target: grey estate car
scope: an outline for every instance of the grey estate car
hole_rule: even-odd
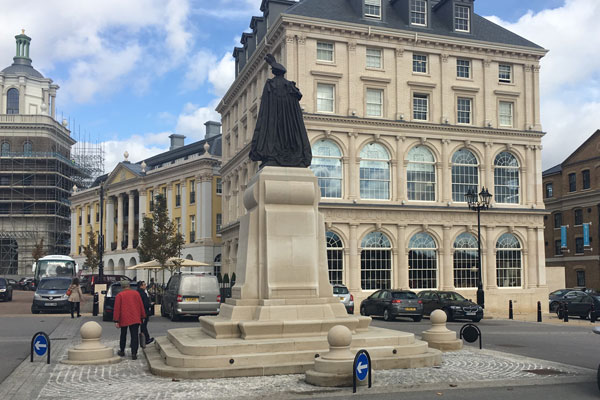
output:
[[[164,293],[161,308],[161,315],[165,317],[169,316],[172,321],[177,321],[182,315],[215,315],[219,313],[221,299],[218,281],[216,276],[203,274],[185,273],[179,273],[174,275],[170,278]]]
[[[361,302],[360,310],[360,314],[364,316],[383,316],[384,320],[391,321],[398,317],[406,317],[411,318],[416,322],[421,321],[423,314],[423,305],[421,301],[413,291],[401,290],[384,289],[376,292]]]
[[[354,297],[349,291],[346,286],[339,284],[333,284],[333,295],[339,298],[342,303],[345,307],[349,315],[354,313]]]

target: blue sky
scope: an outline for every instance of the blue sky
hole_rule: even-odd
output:
[[[179,133],[187,136],[186,144],[204,137],[204,121],[219,118],[214,108],[233,79],[233,63],[231,52],[249,23],[252,15],[259,15],[260,0],[45,0],[22,0],[13,3],[0,14],[0,69],[11,64],[14,53],[14,37],[23,27],[32,39],[30,55],[36,68],[61,86],[57,96],[57,112],[69,120],[76,139],[104,142],[107,155],[107,172],[121,157],[126,149],[134,161],[168,149],[168,134]],[[543,128],[548,133],[543,142],[544,169],[560,162],[597,129],[600,112],[600,56],[598,52],[600,37],[600,0],[475,0],[475,11],[551,50],[542,62],[541,79]]]

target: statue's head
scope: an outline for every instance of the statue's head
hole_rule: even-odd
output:
[[[277,62],[272,54],[268,53],[265,57],[265,61],[272,67],[272,71],[274,75],[279,76],[284,76],[287,71],[285,67]]]

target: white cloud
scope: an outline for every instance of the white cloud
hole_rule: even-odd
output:
[[[209,75],[209,72],[213,66],[217,64],[217,58],[210,50],[200,50],[191,58],[189,64],[185,77],[184,85],[186,90],[194,90],[205,83]]]
[[[134,135],[126,139],[122,140],[115,139],[106,141],[102,143],[105,153],[105,172],[110,173],[118,163],[124,160],[123,154],[126,150],[129,154],[129,161],[133,162],[137,162],[168,150],[170,145],[170,140],[168,137],[173,132],[163,132],[161,133],[154,133],[139,135]]]
[[[230,53],[226,53],[221,59],[215,67],[208,72],[208,79],[213,86],[215,94],[220,97],[224,95],[235,79],[235,61]]]
[[[203,139],[205,134],[205,127],[204,123],[210,120],[220,121],[220,115],[215,110],[219,100],[215,100],[208,105],[204,107],[189,103],[186,104],[183,112],[179,115],[176,127],[176,133],[186,135],[188,141],[195,141]]]

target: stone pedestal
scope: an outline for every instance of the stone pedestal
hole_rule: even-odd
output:
[[[430,316],[430,320],[433,326],[428,330],[423,332],[422,337],[428,344],[430,347],[444,351],[453,351],[462,349],[463,344],[462,340],[458,339],[457,338],[456,332],[448,330],[446,326],[447,316],[445,312],[441,310],[434,310]]]
[[[66,364],[86,365],[93,364],[113,364],[121,361],[121,357],[115,356],[113,349],[101,344],[100,340],[102,331],[102,327],[97,322],[91,321],[83,324],[80,330],[82,340],[81,344],[72,349],[68,349],[68,359],[60,361]]]

